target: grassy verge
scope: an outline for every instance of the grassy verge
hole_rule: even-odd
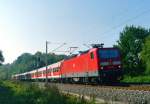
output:
[[[133,77],[129,76],[124,76],[124,80],[123,78],[122,82],[128,82],[141,83],[150,83],[150,76],[137,76]]]
[[[60,93],[58,89],[55,87],[47,87],[44,89],[42,89],[33,84],[28,84],[17,82],[5,81],[1,81],[0,84],[0,104],[94,104],[94,101],[89,102],[81,98],[81,99],[74,96],[72,96],[65,94]]]

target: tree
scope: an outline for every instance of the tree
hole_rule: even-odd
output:
[[[140,63],[142,63],[139,57],[140,55],[141,50],[142,52],[142,47],[144,44],[145,39],[149,34],[149,30],[144,29],[146,28],[131,26],[126,26],[122,32],[120,34],[120,39],[119,39],[117,47],[120,48],[122,55],[123,62],[123,66],[125,70],[126,73],[133,75],[135,75],[139,73],[145,71],[141,69],[143,69],[143,68],[142,64]]]
[[[36,65],[38,69],[39,68],[45,66],[45,54],[40,52],[36,52],[34,56]]]
[[[144,73],[149,74],[150,74],[150,36],[148,37],[147,38],[144,45],[143,49],[141,53],[141,58],[144,62],[146,67],[146,72]]]
[[[1,66],[4,61],[4,57],[3,56],[2,51],[0,51],[0,64]]]

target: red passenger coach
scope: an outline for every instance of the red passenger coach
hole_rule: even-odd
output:
[[[35,76],[31,78],[34,78],[38,79],[36,78],[44,80],[46,79],[46,74],[48,79],[49,80],[53,80],[60,79],[61,75],[60,70],[60,66],[62,61],[56,63],[49,65],[48,64],[47,71],[46,73],[46,67],[44,67],[37,69],[33,71],[30,71],[35,73],[36,74],[32,74]]]
[[[60,68],[62,61],[61,61],[59,62],[58,62],[48,66],[48,68],[47,73],[48,79],[57,80],[55,79],[60,79],[61,77],[61,69]],[[47,74],[44,75],[45,77],[46,75]],[[45,69],[45,71],[46,71],[46,70]]]

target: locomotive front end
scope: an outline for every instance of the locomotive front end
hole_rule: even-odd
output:
[[[111,82],[113,81],[117,81],[121,79],[122,77],[122,71],[121,58],[119,49],[115,48],[101,48],[98,50],[99,64],[99,71],[100,79],[103,79],[101,80]]]

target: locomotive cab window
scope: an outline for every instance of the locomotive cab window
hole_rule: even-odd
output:
[[[90,54],[90,58],[93,59],[94,59],[94,53],[92,51]]]

